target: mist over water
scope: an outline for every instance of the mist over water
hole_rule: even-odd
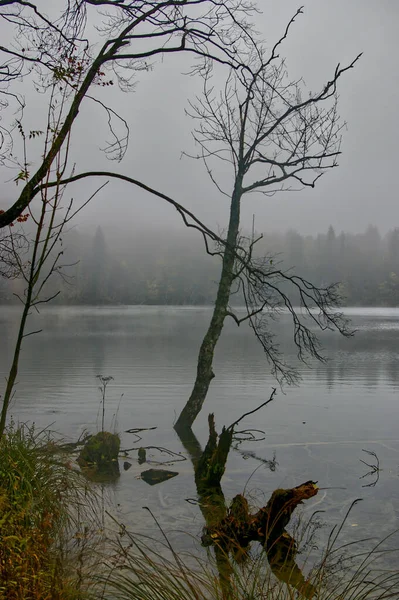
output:
[[[77,228],[66,232],[62,246],[62,277],[53,275],[46,286],[47,296],[61,292],[52,302],[57,304],[112,305],[211,305],[214,301],[221,265],[220,257],[209,255],[205,250],[202,237],[196,232],[182,228],[174,230],[163,229],[154,225],[141,230],[128,228],[126,223],[122,223],[118,232],[101,225],[93,229]],[[383,235],[376,226],[371,225],[362,233],[336,232],[331,225],[326,231],[305,236],[292,229],[282,233],[267,231],[242,231],[242,236],[260,238],[253,249],[255,257],[265,257],[272,271],[276,268],[290,275],[299,275],[320,288],[339,282],[338,290],[347,306],[399,306],[399,228],[395,227]],[[0,278],[0,304],[17,303],[16,293],[23,295],[24,281]],[[239,305],[245,303],[241,294],[231,296],[232,305]],[[293,289],[288,288],[292,302],[300,302]]]

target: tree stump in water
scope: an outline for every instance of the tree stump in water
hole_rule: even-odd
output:
[[[227,512],[227,516],[214,526],[205,528],[203,538],[204,545],[208,545],[222,541],[230,544],[234,543],[245,549],[251,541],[259,541],[266,549],[270,548],[283,533],[295,508],[305,500],[316,495],[319,489],[312,480],[291,489],[278,489],[274,491],[266,506],[253,515],[249,513],[248,503],[244,496],[240,495],[235,496]]]
[[[274,574],[281,580],[295,587],[304,597],[309,599],[313,598],[316,592],[315,587],[306,580],[295,561],[297,550],[296,542],[285,530],[295,508],[305,500],[315,496],[319,490],[314,481],[308,481],[294,488],[288,489],[278,489],[274,491],[266,506],[254,514],[250,514],[248,503],[244,496],[238,495],[234,497],[225,517],[216,525],[205,527],[202,539],[203,546],[215,545],[224,549],[227,553],[231,552],[237,562],[243,562],[246,558],[249,545],[253,540],[261,543],[266,552],[270,566]]]
[[[208,416],[209,436],[207,444],[203,452],[197,440],[191,430],[177,430],[183,444],[192,458],[195,474],[195,481],[201,509],[206,522],[201,540],[204,546],[214,546],[215,556],[224,600],[228,600],[232,595],[231,576],[234,570],[230,562],[230,553],[238,563],[247,558],[249,544],[253,541],[260,541],[265,551],[272,571],[278,579],[294,587],[301,595],[310,600],[315,596],[316,590],[312,583],[306,580],[295,561],[297,550],[296,541],[284,530],[295,508],[305,500],[316,495],[318,491],[316,484],[311,480],[291,489],[277,489],[272,495],[266,506],[254,514],[250,514],[248,503],[244,496],[237,494],[227,509],[221,483],[221,479],[224,473],[236,423],[224,429],[219,437],[216,431],[213,413]]]

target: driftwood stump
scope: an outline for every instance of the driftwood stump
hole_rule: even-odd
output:
[[[241,495],[234,496],[226,515],[218,524],[205,527],[202,538],[202,545],[207,546],[214,545],[233,555],[236,562],[243,562],[247,557],[249,544],[254,541],[261,543],[266,552],[269,563],[273,572],[280,580],[293,586],[306,598],[310,599],[314,597],[316,591],[313,585],[306,580],[295,561],[297,550],[296,542],[285,530],[295,508],[305,500],[315,496],[319,490],[313,481],[308,481],[294,488],[288,489],[278,489],[274,491],[266,506],[262,508],[254,514],[250,514],[247,499]]]
[[[310,600],[315,596],[316,591],[314,586],[306,580],[295,561],[297,550],[296,542],[285,530],[295,508],[305,500],[316,495],[319,490],[314,482],[308,481],[292,489],[279,489],[274,491],[267,504],[254,514],[250,513],[248,503],[243,495],[236,495],[228,508],[226,504],[221,484],[234,433],[234,425],[223,429],[219,437],[216,431],[213,413],[208,416],[209,436],[204,452],[191,429],[178,431],[181,441],[192,459],[200,508],[206,523],[203,531],[202,542],[204,546],[213,546],[224,600],[229,600],[232,594],[231,577],[234,571],[230,561],[231,554],[237,562],[247,559],[249,544],[253,541],[260,542],[265,551],[272,571],[278,579],[294,587],[304,597]]]
[[[266,506],[262,508],[253,515],[249,513],[248,503],[244,496],[238,495],[234,497],[225,518],[215,526],[205,528],[203,539],[204,544],[224,542],[237,545],[244,549],[252,541],[258,541],[268,550],[283,534],[295,508],[305,500],[315,496],[319,490],[313,481],[309,481],[291,489],[278,489],[274,491]]]

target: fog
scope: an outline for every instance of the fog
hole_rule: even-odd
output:
[[[283,192],[269,198],[258,195],[246,197],[243,202],[242,225],[249,229],[254,213],[257,231],[285,231],[293,228],[304,234],[326,231],[330,223],[336,231],[362,232],[372,222],[383,233],[399,224],[396,193],[397,137],[397,112],[399,57],[396,27],[399,15],[399,4],[394,0],[381,0],[377,3],[370,0],[304,0],[304,14],[298,17],[279,53],[286,58],[291,79],[303,77],[309,90],[316,90],[332,77],[337,63],[347,64],[360,52],[364,53],[354,69],[344,74],[339,86],[341,116],[347,123],[338,168],[325,173],[314,190],[307,189],[297,192]],[[117,169],[171,196],[191,210],[210,227],[226,228],[228,203],[210,182],[202,163],[182,156],[182,151],[195,151],[191,135],[192,121],[185,113],[188,103],[201,89],[200,77],[184,75],[193,60],[189,56],[175,55],[154,62],[152,71],[140,73],[133,93],[125,94],[113,88],[102,90],[102,97],[129,122],[131,144],[121,165],[111,164],[99,150],[109,138],[105,114],[99,105],[87,100],[74,126],[71,157],[78,171],[89,169]],[[78,217],[79,228],[93,230],[100,224],[113,234],[122,228],[132,233],[155,223],[160,227],[176,230],[184,227],[175,210],[157,198],[124,184],[111,182]],[[262,13],[255,18],[269,48],[281,35],[289,19],[298,7],[297,1],[262,0]],[[26,87],[26,97],[31,121],[36,129],[42,128],[43,98]],[[69,187],[68,194],[80,202],[96,189],[96,183],[86,181]],[[2,170],[2,206],[17,195],[12,175]],[[228,171],[222,175],[226,186],[231,188]]]
[[[119,235],[99,226],[93,231],[69,230],[63,237],[62,277],[53,277],[46,287],[48,296],[62,292],[52,302],[64,304],[115,305],[213,305],[220,274],[220,258],[207,255],[200,237],[185,229],[176,230],[149,226],[132,234],[124,227],[119,227]],[[283,233],[267,233],[255,246],[255,256],[267,256],[273,266],[292,274],[299,275],[321,288],[339,281],[339,293],[345,306],[399,306],[399,227],[382,236],[376,226],[370,226],[361,234],[343,233],[337,234],[331,225],[328,230],[313,236],[300,234],[292,229]],[[0,304],[18,302],[14,293],[23,294],[25,281],[0,278]],[[244,299],[240,291],[230,298],[233,305],[244,305]],[[289,289],[293,301],[300,302],[294,290]],[[279,281],[280,288],[284,289],[284,283]]]

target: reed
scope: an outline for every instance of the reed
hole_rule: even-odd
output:
[[[81,476],[71,466],[67,457],[56,451],[56,445],[49,431],[36,431],[34,427],[25,425],[16,426],[11,422],[0,442],[0,600],[11,600],[34,599],[71,600],[82,597],[82,588],[77,581],[78,576],[76,548],[76,536],[83,526],[83,517],[92,501],[92,496]]]
[[[255,546],[246,561],[240,564],[230,561],[228,593],[226,591],[225,578],[220,576],[213,554],[209,551],[205,558],[203,552],[195,556],[191,554],[179,554],[172,548],[165,535],[163,543],[124,531],[115,542],[112,558],[104,565],[108,573],[100,578],[99,598],[119,600],[295,600],[302,597],[320,600],[397,600],[399,596],[399,568],[391,565],[399,565],[399,552],[386,547],[388,538],[370,546],[370,540],[339,544],[349,512],[342,523],[331,531],[324,550],[316,564],[313,557],[300,555],[298,559],[307,575],[309,586],[300,593],[289,583],[279,580],[268,565],[265,553]],[[309,525],[301,526],[303,537],[298,544],[309,539],[309,529],[314,526],[309,520]]]

